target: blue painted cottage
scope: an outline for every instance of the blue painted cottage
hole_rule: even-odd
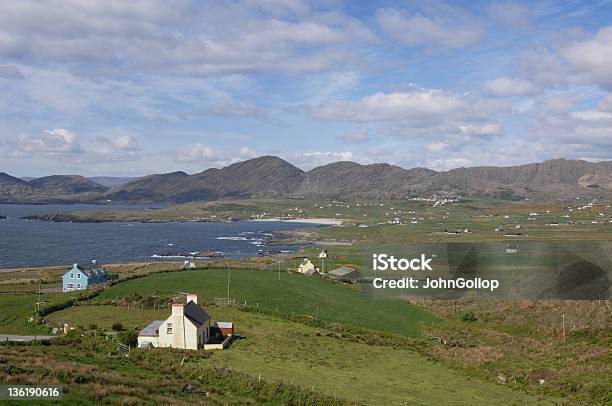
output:
[[[106,282],[108,276],[105,270],[97,264],[97,263],[94,259],[90,266],[85,266],[75,263],[72,268],[63,275],[63,291],[66,292],[84,290],[89,286]]]

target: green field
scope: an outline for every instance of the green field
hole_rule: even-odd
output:
[[[279,273],[268,271],[253,271],[236,269],[231,271],[230,297],[235,298],[237,303],[244,304],[264,310],[286,314],[306,315],[324,322],[334,322],[410,336],[419,336],[419,322],[431,323],[437,320],[435,316],[413,305],[398,301],[372,301],[361,298],[359,291],[353,286],[295,274],[281,273],[279,281]],[[106,290],[98,296],[97,301],[122,298],[135,294],[141,295],[160,294],[177,294],[181,292],[195,292],[202,298],[227,297],[227,286],[228,274],[227,270],[213,269],[201,269],[190,271],[155,274],[145,278],[124,282]]]
[[[225,306],[210,306],[206,308],[214,320],[230,320],[234,322],[238,333],[243,338],[236,340],[229,350],[213,352],[210,358],[199,360],[189,367],[196,369],[200,368],[223,367],[245,373],[253,378],[292,383],[307,389],[318,391],[337,398],[377,405],[384,404],[458,405],[469,403],[477,405],[490,404],[491,396],[503,404],[528,404],[537,403],[535,398],[509,388],[468,376],[462,372],[449,369],[409,350],[361,343],[338,337],[325,328],[315,328],[265,315],[241,311]],[[52,320],[66,320],[85,325],[95,319],[99,327],[110,327],[111,321],[120,321],[126,326],[143,326],[153,319],[166,317],[169,310],[123,310],[114,306],[80,306],[58,312],[52,316]]]
[[[37,295],[0,295],[0,333],[5,334],[39,334],[48,334],[49,330],[42,326],[28,322],[28,320],[36,310]],[[55,294],[51,295],[41,295],[41,301],[46,301],[48,305],[66,300],[69,296],[60,294]]]

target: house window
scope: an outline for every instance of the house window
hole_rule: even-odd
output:
[[[81,284],[77,284],[77,290],[81,290]]]
[[[74,279],[74,273],[71,273],[70,276],[71,279]]]
[[[77,275],[77,279],[81,279],[81,275],[79,272]]]
[[[172,334],[173,332],[172,323],[168,323],[167,326],[167,334]]]
[[[67,289],[73,289],[74,285],[72,283],[68,283],[67,285]]]

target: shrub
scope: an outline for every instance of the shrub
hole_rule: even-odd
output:
[[[474,312],[470,311],[463,314],[462,317],[463,322],[474,322],[478,320]]]
[[[115,323],[113,323],[111,328],[112,328],[113,331],[118,332],[122,331],[124,328],[122,324],[123,323],[117,322]]]
[[[119,342],[130,347],[137,347],[138,343],[138,334],[134,331],[122,331],[118,336],[118,338]]]

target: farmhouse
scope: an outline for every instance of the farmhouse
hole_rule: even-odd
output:
[[[105,283],[107,280],[108,276],[105,270],[97,264],[96,260],[93,260],[90,266],[85,266],[75,263],[72,268],[63,275],[63,292],[78,291],[87,289],[88,286]]]
[[[186,259],[179,269],[181,270],[190,269],[196,269],[196,266],[194,262],[188,261]]]
[[[158,320],[151,323],[140,332],[138,338],[138,343],[139,347],[169,347],[185,349],[194,349],[203,348],[204,344],[209,341],[210,317],[206,311],[197,303],[197,295],[189,293],[186,297],[186,303],[176,303],[172,304],[172,314],[165,320]]]
[[[304,258],[300,265],[298,267],[297,271],[300,273],[305,273],[311,270],[316,270],[314,265],[309,259],[305,258]]]

